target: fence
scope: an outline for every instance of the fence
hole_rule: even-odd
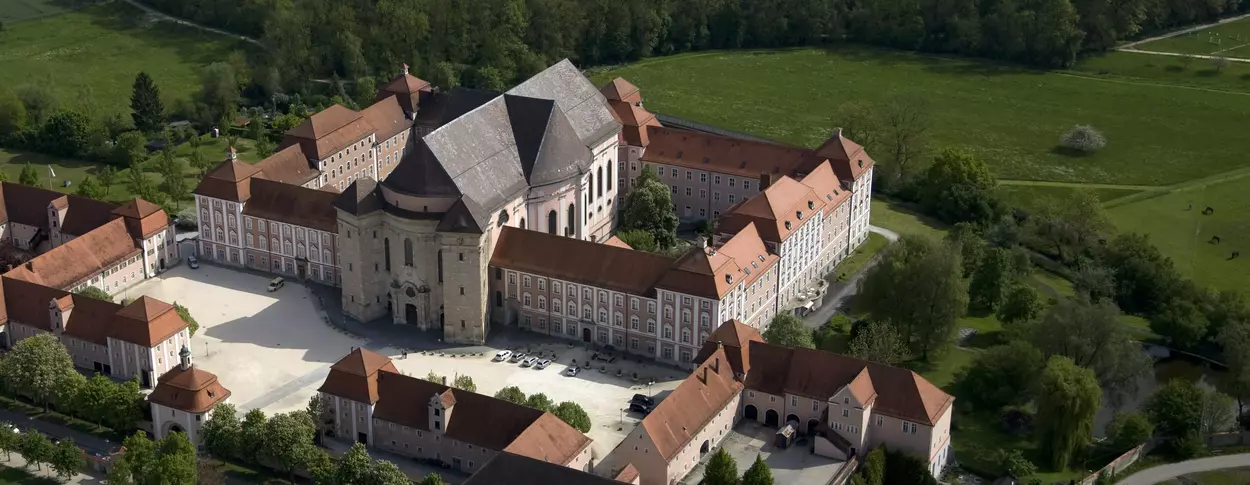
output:
[[[1081,480],[1080,485],[1093,485],[1104,472],[1112,476],[1129,467],[1139,459],[1149,453],[1157,444],[1157,440],[1150,440],[1126,452],[1113,460],[1106,466]]]

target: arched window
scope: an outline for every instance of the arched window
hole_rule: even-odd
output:
[[[525,218],[521,218],[519,224],[519,228],[524,229],[526,229],[527,228],[526,224],[526,220]]]
[[[437,262],[438,282],[441,283],[443,282],[443,269],[442,250],[440,249],[437,253]]]
[[[613,162],[610,160],[608,160],[607,165],[607,176],[609,192],[611,192],[614,182],[612,171],[612,166]]]
[[[413,258],[413,244],[411,240],[407,238],[404,241],[404,257],[405,265],[410,267],[414,265]]]
[[[557,314],[562,313],[563,309],[560,299],[552,299],[552,311]]]
[[[690,343],[690,331],[687,329],[682,329],[681,336],[681,341],[684,343]]]
[[[389,238],[384,238],[384,249],[385,269],[389,272],[391,269],[391,258],[390,251]]]
[[[284,254],[288,255],[293,254],[293,244],[289,241],[285,241],[283,245],[284,250]]]
[[[495,292],[495,296],[496,306],[498,307],[502,307],[503,305],[503,295],[501,291],[497,291]]]
[[[323,257],[322,262],[330,264],[334,264],[334,263],[331,258],[331,254],[329,250],[323,250],[322,253]]]
[[[271,238],[270,247],[270,251],[274,251],[275,252],[279,251],[280,246],[278,240],[275,236],[274,238]]]
[[[541,310],[545,310],[546,308],[546,300],[544,296],[540,295],[538,297],[538,309]]]
[[[216,232],[216,239],[219,241],[224,242],[225,240],[225,234],[223,230],[221,229],[217,229]]]
[[[567,314],[571,317],[576,317],[577,313],[576,306],[572,300],[567,303]]]
[[[557,234],[558,218],[557,211],[551,210],[548,215],[548,230],[549,234]]]
[[[569,204],[567,213],[566,218],[567,219],[566,236],[572,236],[574,233],[574,228],[576,224],[575,215],[576,209],[575,204]]]
[[[597,191],[597,196],[602,197],[603,195],[603,187],[604,183],[603,176],[603,169],[601,166],[598,170]]]
[[[254,237],[251,233],[247,233],[249,234],[246,234],[246,246],[249,247],[254,247]]]

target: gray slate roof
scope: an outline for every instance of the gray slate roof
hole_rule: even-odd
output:
[[[384,182],[393,189],[417,195],[438,196],[463,195],[467,206],[460,214],[471,213],[478,227],[485,227],[490,214],[528,187],[555,183],[583,173],[591,160],[590,146],[620,129],[598,90],[569,62],[565,60],[541,72],[510,91],[467,112],[425,136]]]

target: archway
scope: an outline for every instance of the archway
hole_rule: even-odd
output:
[[[710,442],[709,440],[705,440],[702,444],[700,448],[700,456],[704,455],[710,451]]]
[[[810,419],[807,426],[807,434],[810,435],[816,434],[819,427],[819,420],[815,419]]]
[[[187,432],[179,425],[174,423],[170,423],[165,427],[164,436],[168,436],[171,434],[176,432],[185,434]]]
[[[553,235],[557,234],[558,226],[558,216],[557,211],[551,210],[548,215],[548,233]]]
[[[786,418],[785,424],[793,424],[797,429],[801,422],[797,415],[789,414]]]
[[[410,304],[405,304],[405,319],[408,324],[418,324],[419,320],[418,312],[417,308],[414,304],[408,303]]]
[[[744,418],[754,421],[758,421],[758,409],[753,405],[746,405],[744,409]]]
[[[591,342],[592,338],[592,331],[588,328],[584,328],[582,332],[582,337],[583,341],[587,342]]]
[[[766,411],[765,418],[765,425],[770,426],[778,426],[779,419],[779,415],[777,411],[770,409]]]

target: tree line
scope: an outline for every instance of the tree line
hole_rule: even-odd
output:
[[[270,63],[262,77],[282,80],[288,89],[303,85],[311,78],[338,76],[350,80],[368,76],[392,77],[401,63],[411,64],[421,76],[445,88],[458,84],[499,90],[562,58],[572,58],[584,67],[633,61],[646,57],[709,49],[769,48],[858,42],[901,49],[984,57],[1048,67],[1070,66],[1078,53],[1102,51],[1123,40],[1147,33],[1211,20],[1250,8],[1244,0],[942,0],[681,0],[473,0],[449,3],[420,0],[308,0],[239,2],[228,0],[144,0],[161,11],[262,39],[279,63]]]

